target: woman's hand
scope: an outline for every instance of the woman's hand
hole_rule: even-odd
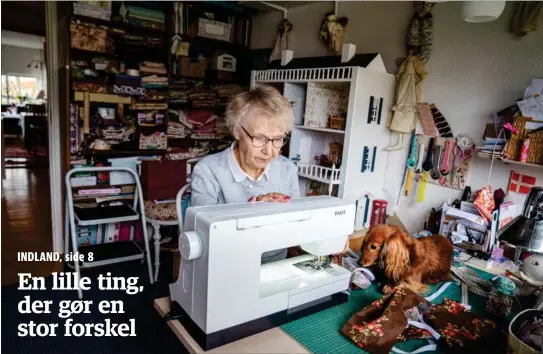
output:
[[[247,201],[252,202],[262,201],[265,202],[274,202],[285,203],[290,201],[291,197],[287,195],[279,193],[269,193],[264,195],[260,195],[256,197],[252,197]]]

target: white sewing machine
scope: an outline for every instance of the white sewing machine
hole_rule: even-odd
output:
[[[170,284],[172,307],[183,313],[180,321],[205,351],[268,329],[347,301],[351,273],[342,267],[330,263],[325,256],[341,252],[348,237],[354,230],[355,206],[335,197],[320,196],[296,199],[288,203],[248,203],[188,208],[179,242],[181,261],[179,276],[175,283]],[[261,265],[261,257],[264,252],[298,246],[310,254]]]

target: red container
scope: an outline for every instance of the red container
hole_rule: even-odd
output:
[[[521,149],[520,156],[520,162],[526,162],[527,160],[530,144],[530,139],[525,139],[523,142]]]
[[[386,220],[386,215],[387,201],[378,199],[377,199],[372,202],[372,210],[370,224],[370,228],[378,224],[384,224]]]

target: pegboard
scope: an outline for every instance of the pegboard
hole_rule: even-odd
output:
[[[431,139],[435,139],[432,151],[432,168],[429,172],[422,169],[423,172],[428,172],[427,182],[433,184],[455,189],[462,190],[466,187],[469,175],[471,165],[472,155],[463,161],[456,167],[455,162],[456,155],[460,149],[457,146],[457,139],[453,138],[435,137],[417,134],[416,148],[414,156],[417,164],[412,171],[412,185],[419,181],[416,171],[419,164],[420,145],[424,143],[423,163],[427,161],[428,149]],[[436,160],[436,154],[439,145],[441,152],[441,156],[439,164],[439,169],[434,168]],[[446,157],[449,168],[449,173],[443,174],[442,167],[447,166],[442,163]],[[447,141],[451,141],[450,153],[445,157]],[[411,151],[408,159],[413,156]],[[433,177],[440,176],[437,178]]]

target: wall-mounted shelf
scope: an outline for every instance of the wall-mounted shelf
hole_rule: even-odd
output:
[[[384,121],[394,96],[395,77],[387,73],[380,54],[357,54],[345,63],[340,56],[309,58],[294,58],[278,68],[279,60],[269,63],[273,69],[252,71],[251,88],[270,84],[281,89],[293,108],[294,118],[294,127],[283,153],[297,164],[301,196],[320,194],[333,195],[354,203],[359,197],[361,191],[365,190],[377,198],[387,198],[385,180],[388,142],[390,133]],[[388,205],[394,205],[395,201],[390,200]],[[334,163],[340,167],[329,168]],[[333,129],[332,126],[343,129]]]
[[[345,134],[345,131],[343,130],[327,128],[313,127],[308,127],[299,125],[295,125],[295,128],[300,129],[316,131],[331,133],[338,134]]]
[[[543,169],[543,165],[531,163],[527,163],[514,160],[510,160],[502,158],[500,156],[496,156],[492,159],[500,161],[506,164],[510,164],[522,166],[530,168]],[[490,155],[480,152],[478,154],[477,152],[477,157],[483,159],[491,160],[492,158]]]

